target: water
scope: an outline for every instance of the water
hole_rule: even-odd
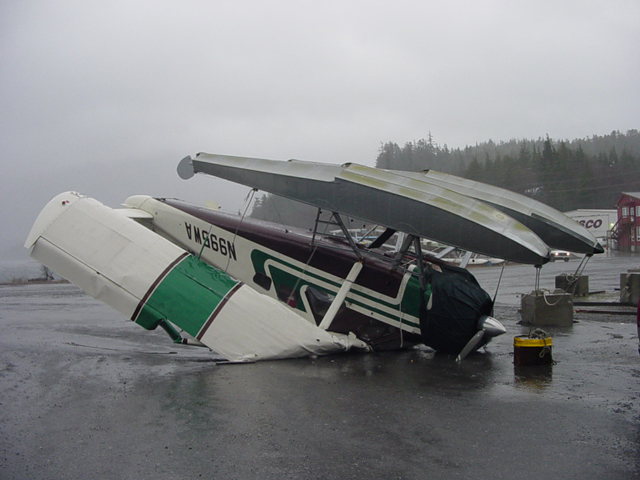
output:
[[[27,257],[26,259],[14,260],[0,260],[0,283],[23,282],[32,279],[43,277],[43,266],[38,262]]]
[[[534,267],[529,265],[506,265],[503,271],[501,266],[471,268],[470,270],[480,284],[492,297],[496,296],[496,303],[500,305],[515,305],[520,303],[520,299],[523,294],[528,294],[536,288],[536,272]],[[587,262],[582,274],[589,277],[589,292],[605,292],[613,294],[620,289],[620,274],[624,273],[633,268],[640,268],[640,255],[624,254],[613,253],[594,256]],[[538,287],[543,290],[553,291],[555,287],[555,279],[558,275],[575,273],[580,264],[581,258],[575,258],[567,262],[554,262],[545,264],[541,269]]]
[[[161,329],[147,331],[69,284],[30,284],[0,287],[0,478],[82,478],[191,479],[196,478],[253,479],[313,478],[334,479],[381,478],[418,478],[640,479],[640,419],[637,412],[639,368],[635,322],[602,322],[599,316],[577,315],[574,327],[552,329],[554,366],[526,368],[513,366],[513,336],[523,333],[517,311],[501,305],[496,313],[510,333],[494,339],[487,350],[469,356],[464,362],[424,349],[287,360],[243,365],[217,365],[209,350],[173,344]],[[607,284],[635,262],[594,262],[590,276],[594,284]],[[511,266],[506,277],[509,290],[529,285],[531,267]],[[499,268],[473,269],[483,280],[495,281]],[[551,265],[546,277],[575,265]]]

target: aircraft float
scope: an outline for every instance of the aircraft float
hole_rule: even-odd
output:
[[[69,191],[52,198],[38,216],[25,243],[32,257],[147,330],[163,328],[176,343],[206,346],[232,363],[340,353],[348,350],[371,351],[403,348],[423,344],[461,360],[507,330],[493,315],[493,301],[467,269],[450,265],[424,251],[423,239],[431,239],[463,250],[515,262],[540,266],[549,261],[552,248],[591,256],[604,250],[586,229],[553,208],[514,192],[434,171],[414,172],[383,170],[352,163],[340,165],[293,160],[281,161],[201,153],[183,158],[177,169],[180,177],[187,180],[196,174],[211,175],[317,207],[318,212],[313,230],[304,230],[190,205],[179,200],[138,195],[127,198],[122,209],[112,209],[92,198]],[[347,227],[350,217],[378,226],[376,238],[366,243],[355,241]]]

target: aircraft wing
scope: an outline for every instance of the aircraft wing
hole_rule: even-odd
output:
[[[188,343],[194,340],[211,348],[230,361],[239,362],[299,357],[342,352],[352,347],[366,349],[366,344],[356,338],[322,329],[308,322],[286,306],[207,264],[159,235],[135,222],[130,217],[146,219],[150,215],[140,210],[129,212],[116,211],[91,198],[72,192],[65,192],[52,199],[41,212],[34,224],[25,243],[32,257],[144,328],[152,331],[159,326],[169,332],[175,342]],[[172,325],[192,336],[184,339]]]
[[[603,253],[604,249],[597,240],[587,229],[559,211],[529,197],[498,187],[452,175],[430,170],[419,172],[392,172],[396,174],[405,176],[434,185],[438,185],[461,194],[481,201],[492,206],[519,221],[533,231],[549,246],[556,249],[585,254]]]
[[[199,153],[195,158],[187,157],[180,162],[177,173],[186,180],[196,173],[205,173],[338,213],[356,217],[402,232],[442,242],[463,249],[525,264],[543,264],[549,260],[549,247],[529,228],[510,216],[490,205],[437,184],[423,181],[410,175],[368,167],[352,163],[341,165],[296,161],[280,161]]]

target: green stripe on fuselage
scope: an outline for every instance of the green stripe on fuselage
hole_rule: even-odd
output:
[[[134,321],[145,329],[154,330],[162,320],[168,320],[191,335],[195,337],[220,302],[225,296],[238,282],[230,278],[227,274],[208,265],[192,255],[188,255],[172,269],[166,275],[151,294],[137,317]]]
[[[384,300],[373,291],[369,290],[370,294],[355,290],[351,290],[348,298],[351,303],[373,312],[392,321],[399,322],[415,327],[420,326],[417,322],[404,318],[404,314],[409,315],[417,319],[419,314],[420,294],[420,288],[418,279],[411,275],[407,282],[404,293],[399,304]],[[300,276],[304,275],[307,280],[302,280],[288,272],[274,267],[270,268],[276,290],[281,286],[283,281],[287,287],[295,288],[296,299],[300,297],[300,289],[306,284],[326,293],[334,295],[342,285],[324,276],[315,274],[293,263],[285,261],[281,258],[277,257],[255,248],[251,253],[251,257],[254,269],[258,273],[267,274],[265,265],[267,261],[271,261],[276,265],[281,265],[295,271],[300,272]],[[313,281],[320,281],[335,286],[335,291],[329,291]],[[302,302],[297,302],[296,307],[300,310],[305,311]],[[393,313],[385,312],[381,307],[388,307]]]

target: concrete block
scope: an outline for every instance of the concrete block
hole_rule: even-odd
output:
[[[620,303],[630,303],[637,305],[640,298],[640,273],[624,273],[620,275]]]
[[[573,295],[558,289],[551,293],[545,292],[538,290],[523,296],[521,300],[521,315],[524,323],[536,326],[552,326],[569,327],[573,325]]]
[[[577,276],[572,274],[563,274],[555,277],[555,287],[560,289],[575,296],[585,296],[589,294],[589,277],[582,275]]]

